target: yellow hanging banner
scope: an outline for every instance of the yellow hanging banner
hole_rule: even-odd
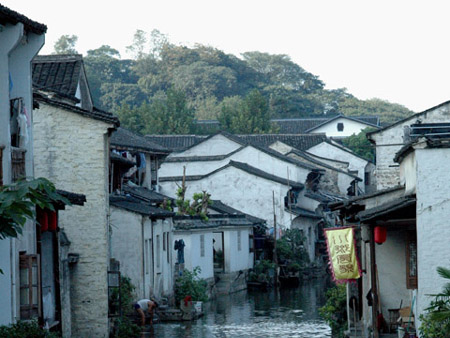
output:
[[[354,237],[354,229],[350,226],[345,228],[332,228],[324,229],[330,263],[330,267],[333,275],[333,279],[337,282],[345,282],[354,280],[360,278],[360,268],[356,253],[356,247]]]

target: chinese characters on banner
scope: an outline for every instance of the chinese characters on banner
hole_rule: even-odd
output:
[[[333,275],[333,279],[337,282],[344,282],[353,281],[360,278],[360,268],[356,253],[356,249],[354,237],[354,229],[350,226],[345,228],[332,228],[324,229],[327,244],[327,248],[330,262],[330,267]]]

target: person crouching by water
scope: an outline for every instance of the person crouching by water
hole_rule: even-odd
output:
[[[153,317],[154,311],[158,306],[158,305],[155,300],[143,299],[138,301],[134,304],[134,307],[138,314],[140,315],[141,319],[141,325],[145,327],[145,318],[146,320],[145,312],[147,312],[150,318],[150,323],[152,326],[153,322]]]

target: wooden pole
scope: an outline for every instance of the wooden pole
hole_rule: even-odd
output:
[[[374,228],[375,227],[371,226],[370,249],[370,255],[371,261],[370,259],[371,269],[371,284],[372,306],[372,314],[373,338],[379,338],[379,334],[377,326],[377,322],[378,312],[377,314],[378,306],[377,284],[376,271],[376,264],[375,249],[374,232]]]
[[[290,216],[290,227],[292,227],[292,215],[291,202],[292,204],[291,197],[290,185],[289,176],[289,169],[287,166],[287,176],[288,194],[288,201]]]
[[[275,287],[277,287],[278,283],[278,269],[277,248],[277,225],[275,207],[275,203],[274,190],[273,193],[273,205],[274,225],[274,245],[273,258],[275,265]]]

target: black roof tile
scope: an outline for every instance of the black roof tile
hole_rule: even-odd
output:
[[[131,150],[146,152],[164,154],[168,154],[170,150],[152,141],[145,137],[141,136],[126,129],[122,128],[119,128],[111,134],[111,145],[120,148],[133,149]]]
[[[169,217],[174,217],[175,213],[160,208],[154,207],[138,199],[132,197],[126,196],[110,196],[109,201],[112,206],[124,209],[133,212],[152,217],[156,217],[156,218],[160,217],[164,218]]]
[[[69,55],[39,55],[34,58],[32,62],[33,84],[33,88],[44,90],[53,91],[71,98],[75,98],[82,69],[82,55],[76,54],[71,54]]]
[[[17,12],[10,9],[0,4],[0,24],[4,25],[4,24],[8,23],[14,25],[20,22],[24,25],[25,30],[40,35],[46,33],[47,29],[46,25],[36,22]]]
[[[53,106],[62,108],[84,116],[105,122],[114,124],[117,128],[120,124],[118,118],[112,114],[108,112],[95,108],[91,111],[87,110],[81,108],[70,104],[55,100],[35,92],[33,95],[34,100],[48,104]]]

